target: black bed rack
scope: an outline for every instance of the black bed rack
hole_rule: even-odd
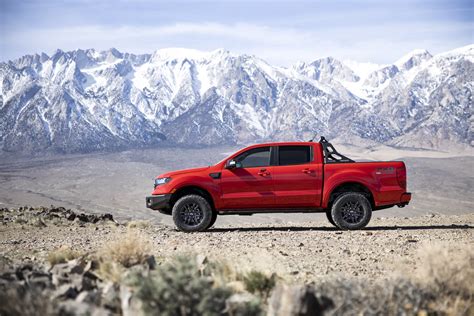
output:
[[[321,144],[323,150],[324,156],[324,162],[327,163],[351,163],[355,162],[355,161],[341,154],[335,149],[333,145],[326,140],[325,137],[321,136],[319,143]]]

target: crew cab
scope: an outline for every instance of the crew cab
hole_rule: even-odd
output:
[[[146,207],[172,216],[177,229],[188,232],[205,230],[213,226],[218,215],[251,215],[256,213],[283,212],[325,212],[330,223],[339,228],[346,230],[361,229],[369,223],[373,211],[395,206],[404,207],[411,201],[411,193],[407,192],[407,179],[405,163],[401,161],[379,162],[356,162],[340,153],[322,136],[320,142],[279,142],[254,145],[241,150],[212,166],[169,172],[156,177],[152,194],[146,197]]]

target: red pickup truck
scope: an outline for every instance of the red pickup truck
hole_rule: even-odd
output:
[[[388,208],[396,205],[400,207],[406,206],[410,202],[411,193],[406,192],[407,180],[405,164],[401,161],[381,162],[356,162],[337,152],[328,141],[321,137],[320,142],[284,142],[260,144],[247,147],[212,166],[176,171],[163,174],[156,178],[152,195],[145,198],[147,207],[172,216],[177,228],[186,232],[206,230],[214,224],[218,215],[236,214],[241,215],[251,215],[255,213],[274,212],[325,212],[330,223],[341,229],[359,229],[365,227],[370,220],[372,211]]]

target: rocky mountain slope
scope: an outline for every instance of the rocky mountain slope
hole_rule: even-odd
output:
[[[474,44],[434,56],[423,50],[415,50],[389,66],[342,61],[330,57],[319,59],[311,63],[300,63],[288,68],[275,67],[254,56],[239,55],[223,50],[204,52],[182,49],[163,49],[150,54],[137,55],[119,52],[115,49],[99,52],[93,49],[64,52],[59,50],[50,57],[45,54],[27,55],[16,60],[0,63],[0,148],[6,151],[39,151],[80,152],[129,147],[156,145],[165,140],[172,143],[201,144],[245,143],[266,140],[293,140],[307,139],[316,133],[351,141],[384,143],[391,145],[430,148],[441,148],[445,146],[472,147],[474,143],[472,116],[472,94],[474,82]]]

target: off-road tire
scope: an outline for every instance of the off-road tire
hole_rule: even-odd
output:
[[[177,228],[182,231],[186,232],[190,232],[203,231],[207,229],[212,220],[213,211],[210,205],[206,199],[199,195],[187,195],[182,197],[173,205],[172,214],[173,220]],[[191,214],[195,214],[200,213],[196,216],[199,218],[195,223],[186,222],[184,218],[186,214]],[[194,209],[190,212],[189,209]],[[195,220],[195,216],[190,216],[194,218]]]
[[[212,227],[215,223],[217,218],[217,212],[213,211],[212,217],[208,227],[206,228],[208,229]]]
[[[325,212],[326,214],[326,216],[328,220],[330,223],[331,224],[336,227],[337,227],[337,226],[334,221],[332,217],[331,212],[330,210],[329,210]]]
[[[363,194],[355,192],[347,192],[349,193],[344,193],[337,197],[332,206],[331,211],[331,216],[336,226],[341,229],[346,230],[355,230],[363,228],[368,224],[371,218],[372,210],[371,204]]]

